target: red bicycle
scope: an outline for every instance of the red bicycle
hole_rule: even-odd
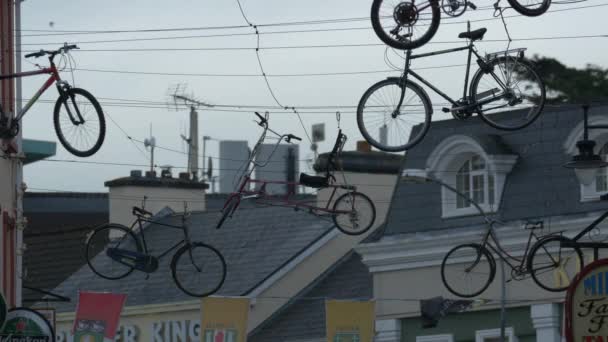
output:
[[[87,157],[92,155],[100,149],[105,137],[105,122],[103,113],[100,105],[93,95],[83,89],[73,87],[60,78],[58,69],[54,62],[54,58],[59,54],[63,56],[73,49],[78,49],[76,45],[66,45],[54,51],[43,50],[25,55],[26,58],[48,56],[51,66],[38,70],[4,75],[0,75],[0,79],[8,79],[46,74],[50,74],[49,78],[24,106],[22,110],[11,120],[0,105],[0,138],[11,139],[19,133],[19,123],[28,110],[54,82],[59,93],[59,97],[55,103],[53,121],[57,136],[62,145],[72,154],[81,157]]]
[[[347,235],[359,235],[368,231],[375,221],[376,211],[374,204],[367,196],[357,191],[355,186],[344,184],[335,184],[334,171],[339,169],[337,159],[346,141],[346,137],[340,130],[334,146],[328,157],[324,176],[314,176],[301,173],[299,182],[272,181],[252,179],[251,175],[256,168],[265,166],[280,143],[284,140],[289,143],[293,140],[302,140],[293,134],[279,134],[268,128],[268,113],[263,117],[256,112],[260,120],[257,124],[263,127],[263,131],[251,153],[240,181],[236,192],[230,194],[223,207],[221,217],[216,228],[220,228],[228,217],[231,217],[238,208],[242,200],[251,199],[255,200],[257,204],[286,207],[298,210],[304,210],[313,215],[321,217],[330,217],[338,229]],[[303,186],[319,189],[328,188],[332,190],[325,206],[321,207],[309,202],[294,199],[296,186]],[[268,131],[277,136],[278,140],[273,151],[264,163],[257,163],[256,158]],[[287,185],[289,192],[283,196],[271,195],[265,191],[267,184],[278,184]]]

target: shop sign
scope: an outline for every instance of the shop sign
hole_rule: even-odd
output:
[[[48,321],[39,313],[33,310],[26,308],[15,308],[8,311],[5,324],[0,334],[0,340],[3,342],[53,342],[55,341],[53,329]]]
[[[566,301],[566,336],[567,342],[604,342],[608,341],[608,259],[603,259],[594,262],[588,265],[576,276],[568,290]]]

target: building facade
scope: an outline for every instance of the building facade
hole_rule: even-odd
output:
[[[473,341],[477,342],[496,341],[500,333],[502,286],[504,281],[506,293],[506,324],[508,341],[540,341],[557,342],[562,341],[564,292],[548,292],[537,286],[529,276],[512,278],[515,273],[509,264],[505,264],[506,277],[502,280],[500,268],[501,260],[495,253],[497,272],[495,279],[484,292],[475,297],[472,309],[442,318],[435,328],[423,329],[421,325],[420,300],[441,296],[445,298],[459,298],[447,290],[441,276],[442,261],[450,249],[460,244],[480,243],[487,226],[476,208],[443,186],[433,182],[417,184],[408,176],[401,179],[396,189],[384,236],[377,241],[362,244],[356,248],[373,277],[373,296],[376,300],[376,328],[383,341]],[[407,153],[402,174],[423,173],[453,187],[476,201],[489,216],[500,221],[494,228],[500,248],[516,259],[508,259],[515,268],[525,254],[530,231],[525,229],[527,223],[543,221],[543,229],[538,234],[560,233],[572,237],[608,209],[608,203],[599,199],[606,191],[606,170],[599,170],[592,184],[582,185],[572,170],[561,167],[577,153],[576,143],[582,136],[582,109],[576,106],[548,107],[534,124],[520,131],[498,132],[479,120],[458,121],[452,120],[435,122],[432,129],[421,144]],[[598,142],[596,150],[606,159],[607,132],[598,130],[590,137]],[[591,109],[591,122],[606,122],[605,113],[608,108],[604,106]],[[586,239],[603,240],[608,236],[607,224],[602,224]],[[461,267],[467,259],[463,258],[445,267],[447,271]],[[553,273],[556,280],[564,280],[559,269]],[[585,251],[585,262],[590,262],[592,251]],[[567,274],[566,280],[575,275],[576,271]]]

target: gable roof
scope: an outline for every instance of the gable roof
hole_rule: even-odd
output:
[[[234,296],[245,295],[316,241],[333,229],[333,224],[308,214],[277,207],[265,207],[261,208],[241,208],[218,230],[214,227],[219,217],[217,212],[204,212],[192,213],[189,219],[192,241],[202,241],[217,248],[224,255],[228,267],[226,281],[217,295]],[[74,298],[79,290],[108,291],[127,294],[127,306],[167,303],[194,300],[177,288],[172,279],[169,265],[172,254],[160,260],[159,269],[147,279],[145,274],[136,271],[121,280],[112,281],[97,277],[86,264],[55,289],[55,293]],[[181,232],[155,224],[150,224],[145,229],[146,241],[156,254],[170,247],[182,238]],[[176,214],[159,219],[159,223],[179,225],[181,221],[181,214]],[[76,302],[57,305],[58,312],[74,311]]]
[[[516,131],[499,131],[476,119],[435,121],[422,142],[407,152],[404,169],[425,169],[432,152],[441,142],[453,135],[467,135],[479,142],[482,148],[501,153],[508,152],[518,155],[519,159],[507,177],[499,208],[496,214],[501,221],[514,221],[545,217],[577,214],[605,209],[608,204],[601,202],[593,202],[581,203],[580,198],[580,185],[573,171],[561,166],[572,157],[563,150],[564,142],[573,130],[582,120],[582,111],[580,106],[564,106],[555,107],[548,106],[540,116],[530,127]],[[391,235],[431,230],[473,226],[483,224],[483,219],[478,216],[458,217],[442,219],[442,199],[440,186],[432,183],[424,184],[414,184],[401,181],[396,190],[387,221],[386,235]],[[608,112],[608,106],[597,106],[590,109],[590,118]],[[445,170],[449,173],[455,170]]]

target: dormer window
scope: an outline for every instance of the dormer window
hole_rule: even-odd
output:
[[[444,139],[430,154],[426,166],[427,172],[447,185],[452,187],[468,198],[457,195],[446,187],[441,188],[442,216],[444,218],[474,215],[480,215],[479,211],[467,198],[476,202],[485,213],[495,212],[499,209],[501,197],[507,174],[511,171],[518,158],[502,141],[499,136],[492,135],[478,136],[456,135]]]

